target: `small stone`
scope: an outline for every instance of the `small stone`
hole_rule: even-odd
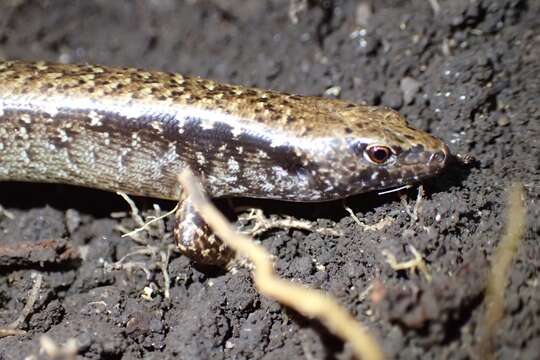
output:
[[[332,86],[328,88],[327,88],[324,93],[326,96],[339,97],[341,93],[341,87],[339,86]]]
[[[502,127],[508,126],[510,124],[510,120],[508,116],[504,114],[502,114],[498,117],[497,121],[498,125]]]
[[[73,209],[68,209],[65,214],[66,226],[70,234],[74,233],[77,230],[81,223],[81,217],[78,211],[77,211]]]
[[[356,11],[356,24],[363,27],[367,27],[370,17],[371,19],[372,13],[372,9],[369,3],[365,2],[362,2],[357,6]]]
[[[403,99],[404,103],[408,105],[409,104],[413,101],[415,96],[419,90],[421,86],[421,83],[411,77],[405,77],[403,78],[402,78],[400,83],[400,87],[403,93]]]

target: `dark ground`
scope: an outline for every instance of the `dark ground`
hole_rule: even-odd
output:
[[[145,67],[202,76],[229,82],[321,96],[329,87],[340,86],[341,98],[391,106],[404,113],[412,124],[445,139],[454,153],[469,153],[479,161],[470,169],[455,166],[426,185],[426,196],[414,221],[406,210],[415,204],[416,190],[407,194],[407,204],[400,202],[399,194],[355,196],[346,202],[365,223],[374,224],[388,216],[393,223],[377,231],[365,231],[350,218],[340,203],[319,205],[265,204],[271,211],[319,220],[320,225],[334,225],[345,235],[337,237],[281,229],[261,236],[262,243],[276,256],[277,269],[282,276],[329,292],[372,331],[390,358],[409,359],[482,358],[486,355],[475,353],[484,306],[483,297],[489,260],[502,235],[505,219],[505,191],[513,180],[524,182],[529,228],[510,271],[505,302],[505,315],[494,333],[497,359],[537,359],[540,355],[540,292],[539,191],[540,1],[439,0],[441,11],[435,16],[429,1],[373,1],[371,15],[356,1],[323,1],[298,13],[298,24],[291,23],[288,0],[144,1],[2,1],[0,6],[0,57]],[[183,359],[260,358],[347,359],[352,352],[321,326],[257,294],[246,269],[228,273],[194,266],[187,258],[174,254],[169,266],[172,282],[170,302],[163,299],[163,279],[152,257],[144,256],[131,258],[150,268],[149,279],[142,270],[111,270],[109,265],[138,246],[113,228],[119,223],[109,214],[129,209],[117,195],[65,186],[2,183],[0,203],[16,217],[0,220],[0,247],[49,239],[53,249],[4,258],[0,264],[0,326],[10,323],[21,313],[33,283],[32,271],[44,274],[40,295],[29,318],[21,327],[27,335],[0,338],[0,359],[42,358],[39,340],[44,333],[61,345],[71,338],[77,339],[80,359],[179,358]],[[420,275],[391,269],[381,252],[386,249],[401,259],[412,258],[406,246],[411,243],[426,259],[434,278],[430,284]],[[399,84],[408,76],[421,86],[406,100]],[[69,246],[80,249],[83,261],[70,261]],[[147,300],[141,296],[146,285],[156,289]],[[148,199],[136,199],[140,208],[152,207]],[[365,291],[371,284],[382,300]],[[161,202],[162,209],[172,209],[172,203]]]

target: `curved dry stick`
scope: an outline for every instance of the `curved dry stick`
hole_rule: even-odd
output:
[[[493,346],[493,339],[496,332],[499,328],[498,324],[502,319],[504,315],[505,299],[505,292],[513,260],[518,250],[526,230],[527,209],[524,203],[524,191],[523,186],[519,183],[513,183],[508,192],[507,209],[507,218],[505,228],[505,232],[492,257],[492,263],[485,296],[485,311],[483,319],[480,324],[480,337],[476,348],[477,354],[486,359],[491,359],[495,358]]]

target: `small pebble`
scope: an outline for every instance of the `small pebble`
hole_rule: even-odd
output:
[[[404,103],[408,105],[409,104],[413,101],[415,96],[419,90],[421,86],[421,83],[411,77],[405,77],[403,78],[402,78],[400,83],[400,87],[403,93],[403,99]]]
[[[77,211],[73,209],[68,209],[65,214],[66,226],[70,234],[74,233],[77,230],[81,223],[81,217],[78,211]]]
[[[508,126],[510,124],[510,120],[508,116],[504,114],[502,114],[498,117],[497,121],[498,125],[502,127]]]
[[[371,19],[372,13],[372,9],[369,3],[365,2],[362,2],[357,6],[356,11],[356,24],[362,27],[367,27],[370,17]]]

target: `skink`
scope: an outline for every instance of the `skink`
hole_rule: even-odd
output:
[[[37,62],[6,61],[0,64],[0,180],[64,183],[158,198],[179,200],[181,196],[176,176],[185,168],[189,168],[200,177],[208,194],[213,197],[253,197],[305,202],[333,200],[368,191],[405,185],[439,173],[448,159],[448,148],[442,141],[422,131],[410,127],[398,113],[388,108],[358,105],[346,101],[294,95],[265,90],[222,84],[209,80],[169,73],[88,65],[72,65]],[[190,226],[205,226],[200,220],[189,215],[194,209],[186,202],[178,215],[177,239],[182,249],[196,257],[208,245],[206,240],[196,239],[202,232],[189,230]]]

